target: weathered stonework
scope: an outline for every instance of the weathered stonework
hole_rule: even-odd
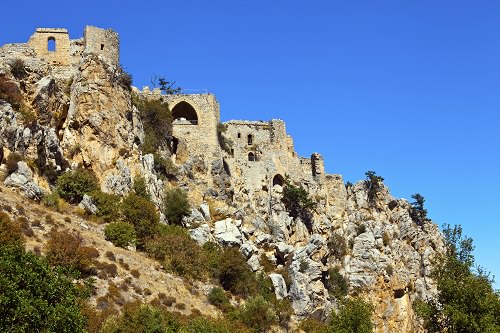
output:
[[[70,40],[67,29],[57,28],[37,28],[35,32],[26,44],[22,43],[16,44],[8,44],[0,48],[0,57],[2,53],[16,54],[20,56],[28,56],[31,54],[42,59],[52,65],[68,67],[77,65],[82,58],[84,54],[95,54],[110,65],[115,66],[119,65],[119,39],[118,34],[110,29],[103,29],[91,26],[86,26],[84,32],[84,37],[80,39]]]

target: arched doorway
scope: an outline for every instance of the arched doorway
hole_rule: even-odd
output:
[[[197,125],[198,123],[198,116],[195,109],[188,103],[184,101],[182,101],[177,104],[176,104],[172,110],[172,114],[174,122],[177,120],[180,121],[184,121],[188,122],[193,125]]]
[[[284,185],[285,181],[284,177],[279,174],[276,174],[273,178],[273,183],[272,181],[273,186],[277,185],[282,186]]]
[[[252,152],[251,151],[248,155],[248,161],[256,161],[256,157],[254,153]]]

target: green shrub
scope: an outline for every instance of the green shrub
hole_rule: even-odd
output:
[[[376,175],[376,171],[368,171],[364,174],[366,175],[366,179],[364,182],[367,193],[368,200],[371,205],[375,204],[375,201],[379,192],[382,191],[384,178],[380,176]]]
[[[57,192],[53,192],[53,193],[45,193],[40,202],[40,203],[46,207],[47,207],[58,210],[56,209],[58,209],[60,197],[58,193]]]
[[[424,207],[425,199],[422,195],[416,193],[410,196],[415,200],[415,201],[411,203],[410,216],[415,223],[420,226],[424,225],[426,223],[431,221],[427,216],[427,211]]]
[[[159,148],[164,146],[168,143],[167,138],[171,137],[172,133],[172,123],[173,119],[168,104],[159,99],[155,100],[149,100],[134,95],[132,101],[139,111],[144,128],[144,141],[141,148],[144,154],[148,154],[156,152]]]
[[[99,190],[92,192],[90,196],[91,196],[98,210],[96,214],[97,216],[102,218],[104,222],[108,223],[115,220],[119,217],[120,197],[116,195],[112,194],[105,193]]]
[[[373,325],[371,319],[373,308],[374,307],[367,303],[360,298],[347,298],[342,303],[337,313],[334,310],[331,315],[331,320],[328,326],[327,332],[336,333],[354,332],[359,333],[373,333]]]
[[[224,312],[228,312],[232,307],[227,296],[225,292],[222,288],[218,287],[214,287],[209,293],[207,296],[209,303],[215,306]]]
[[[219,281],[223,288],[230,291],[234,294],[246,297],[255,294],[257,290],[257,283],[255,275],[246,261],[243,255],[235,248],[228,248],[221,250],[216,267],[212,267],[215,276]]]
[[[177,330],[170,331],[169,328],[180,328],[181,324],[171,316],[157,308],[150,306],[137,303],[132,303],[125,306],[122,315],[118,317],[112,317],[107,320],[103,326],[101,333],[125,333],[148,332],[152,333],[173,332],[177,332]]]
[[[136,177],[134,180],[133,189],[136,195],[143,197],[149,200],[150,200],[150,196],[148,192],[147,191],[146,181],[145,181],[144,177]]]
[[[106,226],[104,231],[106,240],[110,241],[116,246],[124,248],[135,245],[136,240],[137,236],[135,231],[134,226],[129,223],[125,222],[114,222],[116,223],[111,223]]]
[[[271,326],[278,323],[278,318],[272,304],[267,301],[261,296],[259,296],[249,298],[241,310],[239,316],[242,322],[253,329],[258,332],[267,332]]]
[[[348,284],[346,279],[340,274],[339,269],[337,267],[329,269],[328,274],[328,278],[325,284],[326,289],[329,291],[330,295],[334,297],[339,300],[347,296],[348,292]]]
[[[387,231],[386,230],[383,234],[383,238],[382,236],[384,246],[388,246],[390,243],[390,237]]]
[[[66,172],[60,175],[57,180],[56,184],[56,188],[59,195],[66,200],[71,203],[79,203],[82,199],[85,194],[89,194],[97,190],[98,190],[98,182],[96,176],[92,172],[85,169],[77,169],[72,171]]]
[[[283,195],[281,200],[285,206],[291,217],[295,218],[299,216],[306,219],[306,215],[311,214],[311,210],[312,210],[316,207],[316,203],[310,198],[308,192],[301,186],[297,186],[293,185],[289,177],[286,177],[285,183],[283,189]]]
[[[167,219],[170,223],[181,225],[183,217],[190,215],[190,205],[187,197],[187,193],[181,189],[177,188],[173,188],[165,191],[164,200],[163,199],[164,207],[164,214]]]
[[[59,273],[50,267],[44,259],[38,257],[34,254],[26,251],[21,247],[6,247],[0,245],[0,331],[5,332],[85,332],[85,319],[81,312],[80,304],[84,294],[63,274]]]
[[[165,269],[173,272],[181,276],[193,279],[202,279],[206,274],[206,266],[201,248],[194,240],[190,238],[188,234],[171,233],[159,235],[151,239],[146,242],[146,252],[154,258],[163,262]]]
[[[131,223],[135,228],[138,240],[137,244],[141,249],[145,240],[153,236],[159,223],[159,216],[156,210],[156,206],[150,201],[142,197],[135,194],[130,194],[122,201],[121,209],[125,222]]]

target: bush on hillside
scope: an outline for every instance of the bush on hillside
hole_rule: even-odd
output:
[[[65,172],[59,176],[56,182],[56,188],[59,195],[66,200],[71,203],[75,204],[80,202],[83,198],[84,194],[89,194],[97,190],[98,190],[98,182],[96,177],[91,171],[84,169],[79,168],[72,171]]]
[[[9,216],[4,212],[0,211],[0,246],[5,246],[10,245],[21,246],[24,242],[23,232],[21,226],[17,223],[11,220]]]
[[[141,176],[142,177],[137,177],[134,179],[133,188],[135,194],[144,198],[150,200],[150,196],[148,192],[147,193],[147,188],[145,178]]]
[[[299,216],[305,219],[309,219],[308,215],[310,215],[312,210],[316,207],[316,203],[310,198],[308,193],[301,185],[295,186],[287,176],[283,189],[282,201],[290,216],[294,218],[299,217]]]
[[[90,274],[90,270],[93,259],[97,258],[99,254],[95,248],[88,247],[83,245],[83,237],[77,232],[71,232],[68,230],[57,231],[59,230],[52,230],[49,234],[49,239],[47,243],[47,259],[50,264],[54,266],[62,266],[72,271],[77,271],[86,275]]]
[[[131,193],[122,201],[121,208],[122,214],[125,222],[129,222],[134,226],[137,236],[137,245],[141,248],[143,247],[145,240],[153,236],[159,223],[159,216],[157,212],[156,207],[151,201],[141,196]]]
[[[364,182],[365,187],[367,191],[367,195],[369,203],[372,205],[374,204],[378,194],[383,188],[383,184],[384,178],[380,176],[376,175],[376,171],[368,171],[364,174],[366,175],[366,179]]]
[[[112,194],[105,193],[99,190],[98,190],[91,193],[90,196],[92,197],[93,201],[98,209],[96,213],[97,216],[103,219],[103,221],[109,223],[119,218],[120,197],[119,196]]]
[[[360,298],[347,298],[342,301],[338,312],[332,311],[330,322],[328,326],[327,332],[332,333],[343,333],[347,332],[366,333],[373,333],[373,325],[371,318],[373,311],[373,306],[369,304]]]
[[[164,214],[168,221],[179,226],[182,222],[183,217],[189,216],[190,212],[190,205],[187,196],[186,192],[179,188],[173,188],[165,191],[163,203],[164,203]]]
[[[21,246],[7,247],[0,244],[0,332],[85,332],[85,319],[82,314],[80,306],[83,295],[82,291],[73,284],[70,279],[51,268],[44,259],[24,250]]]
[[[133,103],[139,111],[140,116],[143,123],[144,131],[144,141],[141,148],[144,154],[155,153],[159,148],[168,145],[168,140],[172,134],[172,126],[173,118],[167,103],[163,102],[161,99],[153,100],[144,99],[137,96],[133,96]]]
[[[249,298],[245,304],[241,309],[239,313],[239,317],[247,326],[252,328],[257,332],[267,332],[271,326],[278,323],[278,317],[271,303],[267,301],[261,296],[258,296]]]
[[[129,223],[125,222],[117,222],[106,225],[104,232],[106,240],[110,241],[116,246],[124,248],[128,246],[134,246],[136,242],[137,236],[135,231],[134,226]]]
[[[225,292],[222,288],[218,287],[213,287],[207,296],[209,303],[215,306],[221,310],[221,311],[226,312],[230,311],[232,307],[227,296]]]

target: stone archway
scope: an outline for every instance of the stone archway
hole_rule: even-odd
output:
[[[196,111],[192,105],[185,101],[181,101],[174,106],[172,110],[172,115],[174,123],[180,123],[178,124],[184,123],[194,125],[198,125],[198,115]]]

